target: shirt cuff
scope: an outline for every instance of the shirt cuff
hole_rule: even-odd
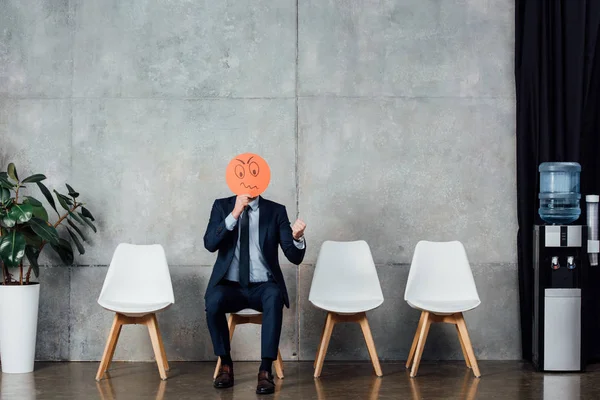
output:
[[[305,242],[304,237],[301,237],[298,241],[294,239],[294,245],[300,250],[304,250],[305,248]]]
[[[238,220],[230,213],[226,218],[225,221],[225,225],[227,230],[232,231],[234,231],[233,230],[237,224]]]

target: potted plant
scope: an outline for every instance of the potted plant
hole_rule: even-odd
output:
[[[0,172],[0,267],[2,274],[0,285],[0,354],[3,373],[25,373],[33,371],[34,362],[40,285],[32,280],[32,272],[37,279],[39,272],[38,258],[47,244],[60,258],[65,265],[71,265],[74,260],[72,241],[80,254],[84,254],[85,249],[82,243],[87,241],[81,227],[89,227],[96,233],[93,216],[78,199],[79,194],[67,183],[68,195],[64,195],[54,190],[54,196],[42,182],[47,178],[41,174],[35,174],[20,180],[14,164],[10,162],[6,172]],[[46,209],[42,203],[34,197],[23,194],[35,184],[57,215],[56,221],[51,223]],[[54,197],[63,210],[59,212]],[[26,259],[29,265],[23,265]],[[58,227],[65,227],[59,232]]]

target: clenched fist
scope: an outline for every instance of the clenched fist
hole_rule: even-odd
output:
[[[293,238],[298,241],[299,240],[303,237],[306,226],[306,225],[301,219],[297,219],[292,226],[292,230]]]
[[[232,212],[232,214],[235,219],[239,219],[240,216],[251,200],[251,199],[250,195],[246,194],[242,195],[237,196],[234,208]]]

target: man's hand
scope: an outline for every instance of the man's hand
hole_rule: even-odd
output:
[[[293,238],[297,241],[298,241],[304,236],[304,232],[306,227],[306,225],[302,220],[298,219],[297,219],[292,226],[292,230]]]
[[[245,195],[238,195],[236,199],[236,202],[234,208],[232,212],[232,216],[237,220],[248,205],[251,199],[251,196],[247,194],[243,194]]]

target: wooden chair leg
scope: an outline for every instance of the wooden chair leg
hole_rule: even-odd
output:
[[[161,360],[162,360],[163,369],[167,372],[170,370],[166,353],[163,340],[162,341],[162,336],[157,320],[156,314],[152,314],[153,324],[155,326],[158,339],[159,339]],[[158,359],[157,357],[157,361],[158,363]]]
[[[327,318],[327,316],[323,325],[322,333],[320,337],[319,343],[317,349],[316,356],[313,364],[313,368],[315,368],[317,364],[318,355],[320,351],[321,344],[324,336],[326,327]]]
[[[475,377],[480,378],[481,375],[474,352],[472,346],[465,321],[462,313],[458,313],[460,314],[456,314],[456,319],[457,327],[463,340],[465,349],[469,359]]]
[[[429,331],[431,325],[430,316],[430,312],[425,312],[421,329],[419,333],[419,338],[417,346],[410,376],[415,377],[417,373],[421,359],[425,344]]]
[[[151,314],[146,317],[146,325],[147,325],[152,344],[158,367],[160,375],[162,380],[166,380],[167,376],[166,372],[165,365],[167,365],[166,357],[162,358],[165,353],[164,349],[164,345],[162,339],[155,314]]]
[[[274,363],[276,374],[279,379],[284,379],[284,373],[283,362],[280,351],[278,349],[278,353],[277,358]]]
[[[362,313],[358,322],[361,327],[369,353],[376,375],[380,377],[383,375],[376,349],[366,314],[367,313]]]
[[[422,311],[420,317],[418,324],[417,330],[416,330],[408,357],[405,367],[408,368],[411,366],[414,356],[417,345],[418,344],[419,334],[421,330],[424,317],[425,313],[426,312]]]
[[[235,328],[237,324],[237,318],[235,318],[235,314],[230,314],[228,320],[228,326],[230,341],[231,342]],[[218,373],[221,366],[221,361],[220,357],[218,357],[217,364],[213,375],[213,379],[216,379]]]
[[[467,368],[472,368],[471,365],[468,354],[467,354],[462,336],[458,327],[458,325],[455,325],[457,332],[462,351],[465,361]]]
[[[160,341],[161,356],[163,361],[165,372],[168,372],[170,369],[167,356],[166,353],[164,343],[162,339],[162,336],[155,314],[154,317],[156,323],[156,327]]]
[[[109,366],[115,351],[116,345],[121,331],[122,323],[122,318],[120,314],[116,313],[113,322],[107,341],[105,348],[97,373],[96,377],[96,381],[100,381],[103,377]]]
[[[126,317],[120,315],[119,320],[119,325],[116,334],[115,342],[108,359],[108,363],[106,366],[106,371],[107,373],[110,368],[110,366],[114,357],[114,356],[116,349],[116,345],[120,336],[120,334],[122,330],[123,325],[127,324]]]
[[[320,376],[323,366],[325,357],[328,347],[331,336],[335,323],[335,318],[333,313],[328,313],[323,336],[319,349],[317,357],[317,361],[314,374],[314,377],[317,378]]]
[[[232,316],[231,314],[228,320],[228,326],[230,342],[232,341],[233,335],[236,327],[240,321],[239,322],[239,318],[237,315],[233,314]]]

